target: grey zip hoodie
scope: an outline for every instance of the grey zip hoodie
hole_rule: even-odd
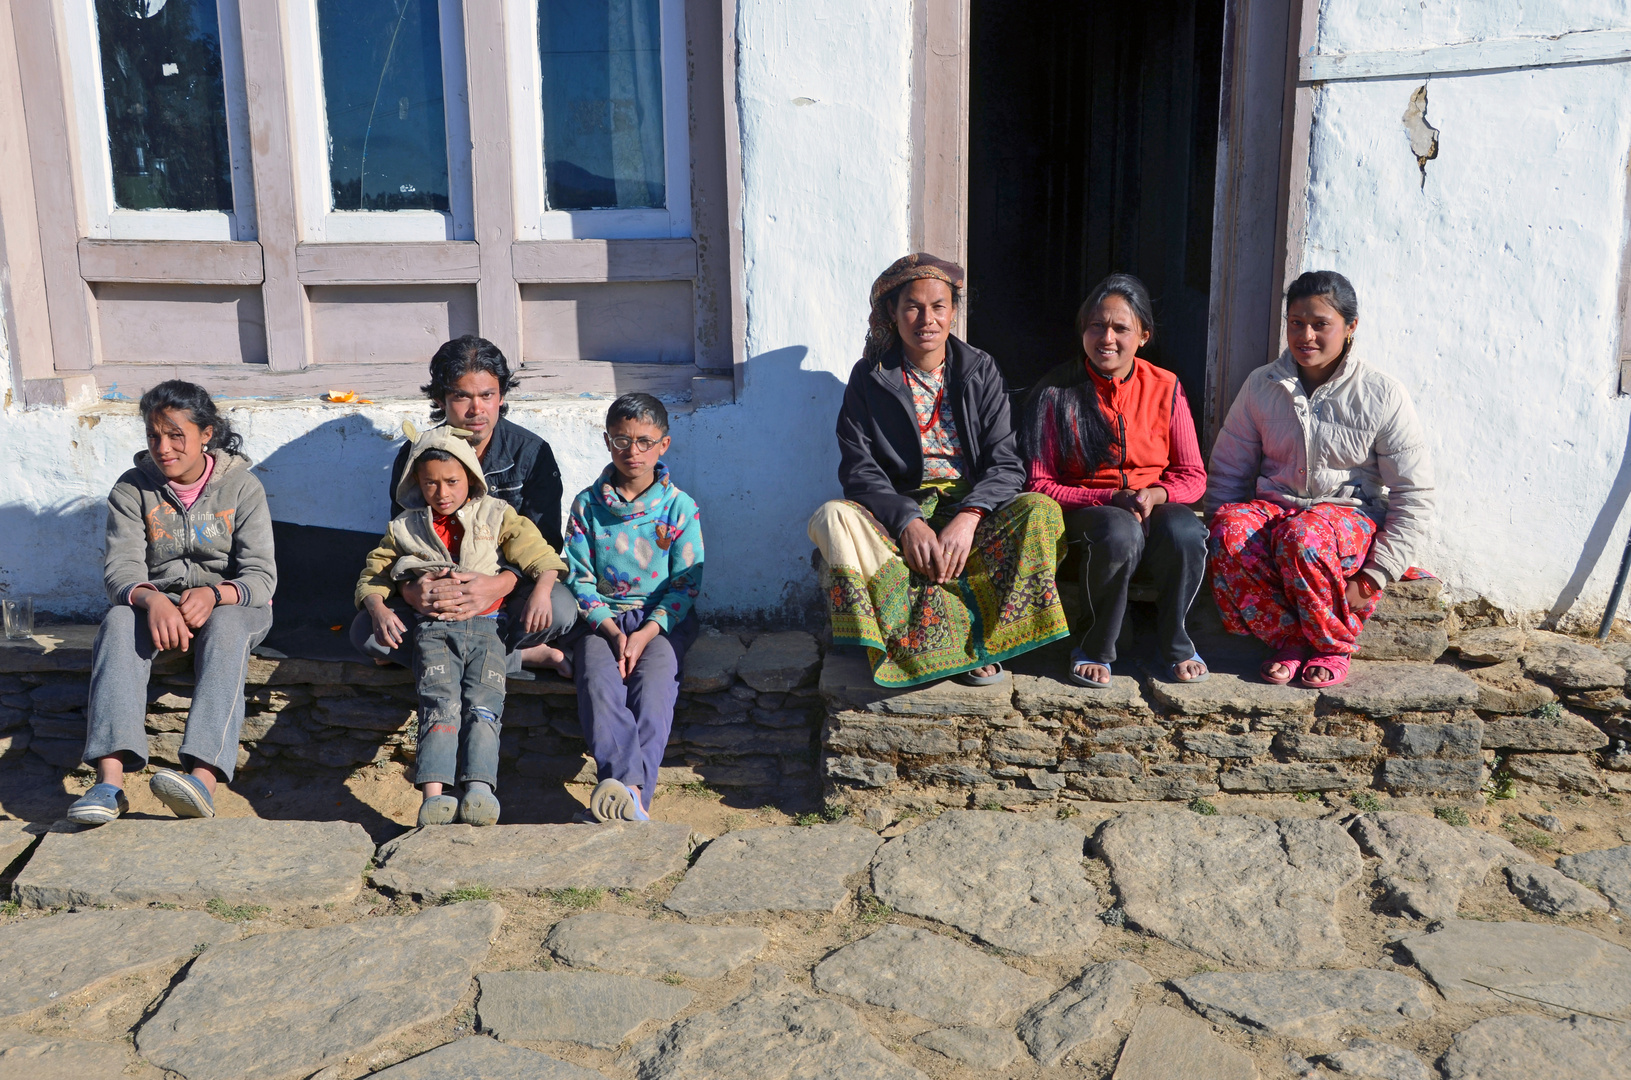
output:
[[[192,507],[184,509],[146,450],[135,455],[134,467],[121,476],[108,497],[104,582],[111,604],[127,603],[131,588],[150,582],[175,601],[186,588],[229,582],[238,588],[243,606],[267,607],[277,586],[272,524],[263,488],[251,471],[249,458],[222,450],[208,451],[215,463],[212,475]]]

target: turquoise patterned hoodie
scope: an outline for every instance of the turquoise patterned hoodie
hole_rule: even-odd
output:
[[[655,482],[636,501],[627,501],[615,490],[615,470],[609,464],[595,483],[575,496],[566,529],[564,554],[570,570],[568,582],[590,627],[629,610],[640,609],[667,634],[690,614],[700,590],[703,567],[703,542],[699,511],[695,501],[672,483],[667,466],[660,462],[655,466]]]

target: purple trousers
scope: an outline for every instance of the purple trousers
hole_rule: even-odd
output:
[[[670,633],[661,631],[644,650],[626,682],[620,675],[610,643],[592,627],[575,644],[573,660],[580,724],[601,780],[615,779],[630,787],[639,786],[642,803],[649,810],[674,718],[684,654],[700,630],[693,612]],[[645,613],[637,609],[615,617],[625,635],[634,632],[645,620]]]

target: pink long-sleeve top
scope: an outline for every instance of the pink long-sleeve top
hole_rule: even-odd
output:
[[[1181,386],[1173,375],[1138,358],[1126,379],[1112,380],[1091,372],[1100,405],[1113,433],[1112,459],[1090,473],[1082,462],[1061,460],[1056,438],[1048,438],[1043,459],[1030,462],[1026,490],[1046,494],[1066,510],[1106,504],[1119,489],[1159,486],[1166,490],[1169,502],[1188,504],[1202,499],[1208,482],[1194,424]],[[1046,431],[1055,431],[1051,415],[1043,418]]]

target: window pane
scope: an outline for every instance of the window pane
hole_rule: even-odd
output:
[[[318,22],[328,131],[332,200],[334,210],[357,210],[448,209],[448,157],[437,0],[317,0]]]
[[[226,120],[216,0],[95,0],[116,207],[131,209],[232,210],[231,169]]]
[[[539,14],[547,206],[551,209],[660,208],[666,206],[659,0],[539,0]]]

